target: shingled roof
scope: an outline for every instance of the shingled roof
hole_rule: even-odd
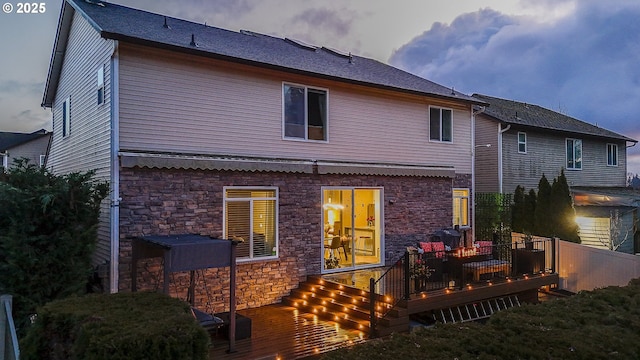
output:
[[[47,130],[41,129],[31,133],[4,132],[0,132],[0,152],[3,152],[11,148],[47,135]]]
[[[338,51],[326,47],[314,46],[290,39],[284,39],[248,31],[232,31],[105,2],[89,0],[66,0],[61,15],[42,106],[50,107],[53,101],[66,45],[66,39],[71,23],[70,13],[77,11],[105,38],[230,61],[368,86],[462,101],[482,105],[482,101],[375,60]]]
[[[568,133],[593,136],[637,143],[637,141],[628,137],[551,110],[536,105],[504,99],[478,94],[473,94],[472,96],[489,104],[483,113],[502,123],[521,126]]]

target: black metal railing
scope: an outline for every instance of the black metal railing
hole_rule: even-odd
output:
[[[413,295],[444,289],[459,289],[472,284],[496,282],[547,273],[555,273],[555,239],[543,239],[535,240],[525,239],[521,241],[502,244],[483,243],[482,246],[475,246],[470,248],[429,252],[408,251],[392,265],[377,279],[370,278],[370,336],[375,337],[378,320],[383,318],[402,300],[407,300]]]

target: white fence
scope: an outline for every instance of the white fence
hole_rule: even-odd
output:
[[[632,278],[640,278],[640,256],[600,249],[564,241],[557,241],[557,267],[560,278],[559,288],[574,292],[585,290],[591,290],[608,286],[626,286]]]
[[[560,278],[559,288],[573,292],[588,290],[610,286],[626,286],[632,278],[640,278],[640,256],[587,246],[565,241],[557,240],[555,255],[556,259],[555,268]],[[518,233],[512,233],[512,242],[519,242],[524,241],[526,235]],[[545,239],[534,235],[531,240],[535,241]],[[551,261],[550,254],[547,254],[547,265]]]

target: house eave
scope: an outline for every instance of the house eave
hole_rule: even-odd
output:
[[[330,174],[351,175],[396,176],[440,177],[455,178],[455,169],[451,167],[404,164],[395,164],[352,162],[338,162],[302,159],[266,158],[238,156],[153,153],[122,151],[119,154],[121,168],[191,169],[200,170],[236,171],[261,172],[278,172],[326,175]]]

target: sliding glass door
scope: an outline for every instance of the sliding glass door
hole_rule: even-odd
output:
[[[322,189],[322,217],[324,226],[322,251],[323,255],[323,272],[334,272],[381,265],[384,252],[383,232],[382,193],[382,188],[359,188],[327,187]]]

